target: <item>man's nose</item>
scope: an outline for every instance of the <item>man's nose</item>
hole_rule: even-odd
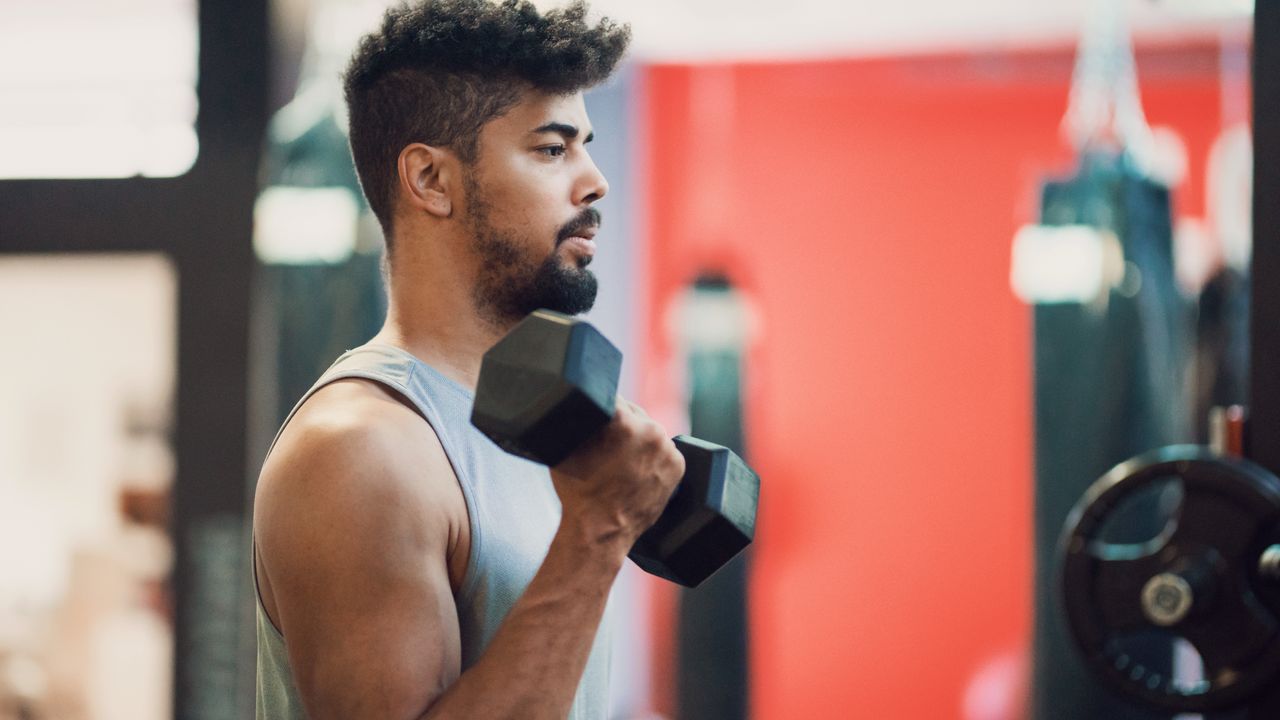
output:
[[[601,199],[607,194],[609,187],[608,181],[590,157],[585,154],[586,168],[581,182],[577,204],[591,204]]]

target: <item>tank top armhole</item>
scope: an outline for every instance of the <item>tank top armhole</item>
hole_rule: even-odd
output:
[[[463,496],[469,531],[469,547],[466,568],[455,598],[455,603],[464,603],[471,598],[478,583],[478,566],[483,539],[478,518],[478,509],[474,493],[460,468],[453,449],[453,443],[442,423],[433,422],[430,411],[419,400],[411,390],[421,368],[425,366],[413,361],[404,388],[389,386],[396,392],[409,401],[424,420],[433,430],[449,463],[455,480]]]
[[[361,349],[351,350],[341,356],[295,405],[277,432],[267,452],[268,457],[289,423],[304,403],[323,387],[340,380],[354,378],[375,382],[405,399],[432,430],[440,444],[462,495],[467,513],[470,539],[466,569],[455,598],[456,604],[471,599],[478,584],[478,567],[483,538],[478,518],[479,510],[473,491],[462,472],[443,423],[434,422],[430,411],[412,390],[421,368],[433,369],[416,360],[404,350],[390,346],[365,346],[365,350],[389,352],[408,364],[408,373],[401,377],[361,367],[342,368],[342,365],[361,353]],[[453,382],[436,373],[439,379],[446,380],[441,386],[464,397],[464,392]],[[255,596],[258,592],[255,561],[254,572]],[[273,622],[268,622],[277,631]]]
[[[282,641],[284,640],[283,632],[276,624],[265,607],[262,595],[258,571],[258,553],[255,539],[251,534],[251,548],[252,554],[251,571],[257,610],[265,621],[266,626]]]
[[[329,382],[351,378],[365,379],[376,382],[406,400],[432,430],[441,446],[452,472],[454,480],[463,496],[470,536],[469,549],[466,568],[454,602],[460,602],[471,597],[478,582],[477,570],[482,542],[482,536],[474,494],[460,471],[458,462],[452,449],[452,443],[442,423],[433,422],[431,411],[412,393],[411,386],[419,370],[418,363],[411,363],[408,376],[403,383],[373,371],[361,369],[342,370],[325,379]]]

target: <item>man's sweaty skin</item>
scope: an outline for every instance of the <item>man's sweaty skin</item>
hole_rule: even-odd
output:
[[[311,718],[564,718],[569,711],[614,579],[634,539],[656,519],[685,469],[665,431],[636,406],[621,399],[614,419],[600,435],[551,472],[563,514],[544,563],[475,666],[461,673],[459,628],[454,598],[462,582],[471,549],[468,516],[461,490],[434,431],[402,398],[374,383],[349,378],[319,390],[288,424],[262,472],[255,505],[255,565],[264,609],[284,635],[298,691]],[[414,143],[401,152],[388,321],[373,342],[396,344],[467,387],[474,387],[482,354],[520,317],[496,318],[475,308],[475,288],[486,269],[467,211],[466,169],[449,150]],[[557,233],[608,190],[584,146],[591,130],[581,95],[553,96],[530,92],[511,111],[483,126],[473,181],[485,192],[490,229],[508,240],[521,261],[511,270],[513,284],[552,253],[570,270],[580,265],[583,244],[556,242]]]

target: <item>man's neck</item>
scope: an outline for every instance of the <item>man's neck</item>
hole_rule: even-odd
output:
[[[388,344],[402,348],[464,386],[473,390],[477,383],[482,357],[511,327],[495,325],[476,310],[469,272],[461,272],[459,264],[433,259],[400,257],[388,284],[388,313],[386,321],[372,342]]]

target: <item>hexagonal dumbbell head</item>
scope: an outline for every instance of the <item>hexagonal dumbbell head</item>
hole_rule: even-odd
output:
[[[529,315],[484,355],[472,412],[472,423],[506,451],[551,466],[558,464],[608,422],[614,413],[622,353],[589,324],[549,310],[539,310]]]
[[[686,471],[683,479],[658,521],[641,536],[628,556],[645,571],[689,587],[696,587],[749,545],[753,541],[759,492],[759,478],[750,467],[728,448],[687,436],[678,436],[675,441],[686,462]]]

